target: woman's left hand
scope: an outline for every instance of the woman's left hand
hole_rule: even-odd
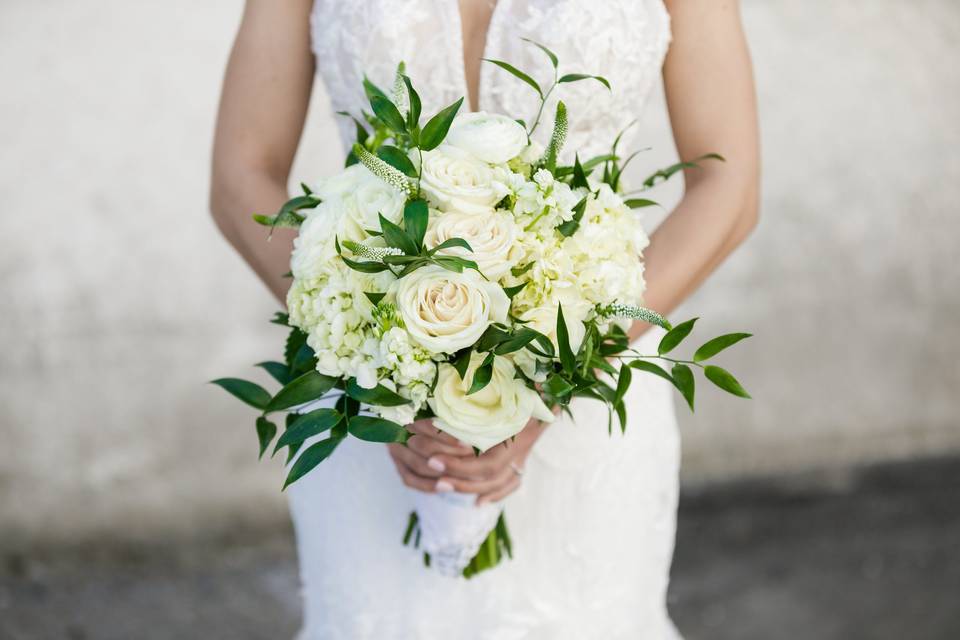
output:
[[[458,456],[446,454],[438,454],[431,457],[433,466],[439,470],[441,464],[443,469],[435,487],[435,492],[452,491],[478,494],[477,505],[500,500],[512,493],[520,486],[524,467],[528,454],[546,426],[538,419],[532,419],[525,428],[514,438],[497,445],[478,456],[473,454]]]

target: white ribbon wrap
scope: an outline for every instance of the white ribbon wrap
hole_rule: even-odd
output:
[[[490,532],[494,529],[503,508],[501,504],[488,503],[476,506],[476,495],[456,492],[430,493],[414,491],[414,508],[417,513],[420,530],[420,550],[430,555],[430,568],[448,576],[460,576],[475,555]]]

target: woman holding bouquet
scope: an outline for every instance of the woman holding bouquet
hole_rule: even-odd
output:
[[[364,76],[388,88],[401,59],[427,105],[446,105],[465,95],[471,109],[544,120],[532,138],[546,143],[557,98],[574,114],[565,149],[583,158],[605,153],[620,130],[638,115],[662,72],[676,143],[684,160],[719,151],[727,159],[687,173],[685,198],[653,235],[645,252],[646,306],[665,313],[677,306],[743,241],[756,222],[759,163],[752,74],[736,1],[715,0],[498,0],[377,0],[361,3],[326,0],[249,0],[226,74],[214,152],[212,210],[222,231],[279,299],[285,299],[293,233],[278,228],[269,244],[248,217],[251,211],[274,211],[288,198],[287,184],[316,73],[323,79],[334,110],[358,115],[368,104],[361,85]],[[603,433],[607,415],[601,404],[580,400],[548,427],[536,418],[514,439],[479,454],[423,421],[413,423],[407,446],[345,441],[334,457],[290,488],[304,586],[305,618],[301,639],[657,639],[678,637],[666,611],[665,597],[675,530],[679,445],[669,383],[650,376],[636,380],[626,396],[631,421],[623,436]],[[410,511],[410,492],[476,494],[478,503],[504,502],[517,552],[514,559],[471,580],[454,580],[424,569],[419,555],[397,548],[397,534]],[[551,60],[524,38],[546,44],[566,66],[609,78],[611,93],[581,81],[555,86],[544,103],[514,78],[480,59],[502,59],[538,78],[552,76]],[[658,336],[638,322],[629,333],[642,353],[655,351]],[[354,139],[353,122],[343,119],[341,133],[346,149]],[[476,153],[496,153],[502,141],[492,137]],[[449,177],[438,172],[432,186],[442,192]],[[620,149],[630,149],[631,130],[621,138]]]

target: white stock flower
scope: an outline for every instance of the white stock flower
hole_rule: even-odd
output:
[[[412,338],[421,346],[432,353],[452,353],[474,344],[492,322],[506,322],[510,301],[499,284],[484,279],[472,269],[458,273],[436,266],[429,266],[418,269],[393,283],[390,292],[394,297],[398,312]]]
[[[518,156],[527,145],[528,139],[524,127],[514,120],[504,115],[481,112],[459,114],[454,120],[445,141],[449,145],[465,150],[482,161],[493,164],[502,164]]]
[[[434,150],[423,153],[421,187],[433,204],[442,211],[460,211],[466,213],[486,213],[506,194],[502,184],[494,180],[494,172],[490,166],[463,149],[444,144]]]
[[[451,238],[462,238],[471,246],[472,252],[460,246],[441,250],[441,254],[461,257],[475,261],[483,275],[492,280],[496,280],[505,275],[516,262],[510,258],[511,250],[519,234],[519,230],[511,215],[497,210],[491,210],[484,213],[469,213],[451,212],[437,215],[431,219],[425,238],[425,244],[432,248]]]
[[[484,451],[518,434],[532,417],[551,423],[554,416],[537,393],[515,377],[513,366],[508,358],[499,357],[494,359],[491,381],[480,391],[467,395],[475,372],[484,358],[483,354],[473,353],[466,377],[462,379],[454,367],[446,363],[439,365],[437,386],[428,403],[436,416],[434,423],[436,427],[465,443]]]

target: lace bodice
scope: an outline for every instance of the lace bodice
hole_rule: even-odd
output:
[[[552,49],[560,58],[560,73],[594,73],[610,79],[612,92],[592,80],[561,84],[551,97],[535,136],[543,143],[549,136],[556,99],[565,101],[571,123],[566,150],[571,156],[575,150],[583,157],[605,152],[618,132],[639,115],[659,75],[670,38],[669,16],[660,0],[499,0],[490,19],[484,57],[507,61],[528,72],[545,87],[552,79],[552,67],[544,54],[520,38],[530,38]],[[359,115],[360,109],[369,109],[361,84],[364,74],[387,91],[392,85],[397,64],[402,60],[422,99],[428,116],[467,93],[458,0],[316,0],[311,23],[318,72],[325,83],[334,110]],[[501,69],[485,62],[481,67],[478,97],[479,109],[508,114],[532,122],[539,100],[532,89]],[[343,145],[353,144],[355,133],[352,123],[343,117],[339,123]],[[624,148],[630,148],[630,131],[624,137]]]

